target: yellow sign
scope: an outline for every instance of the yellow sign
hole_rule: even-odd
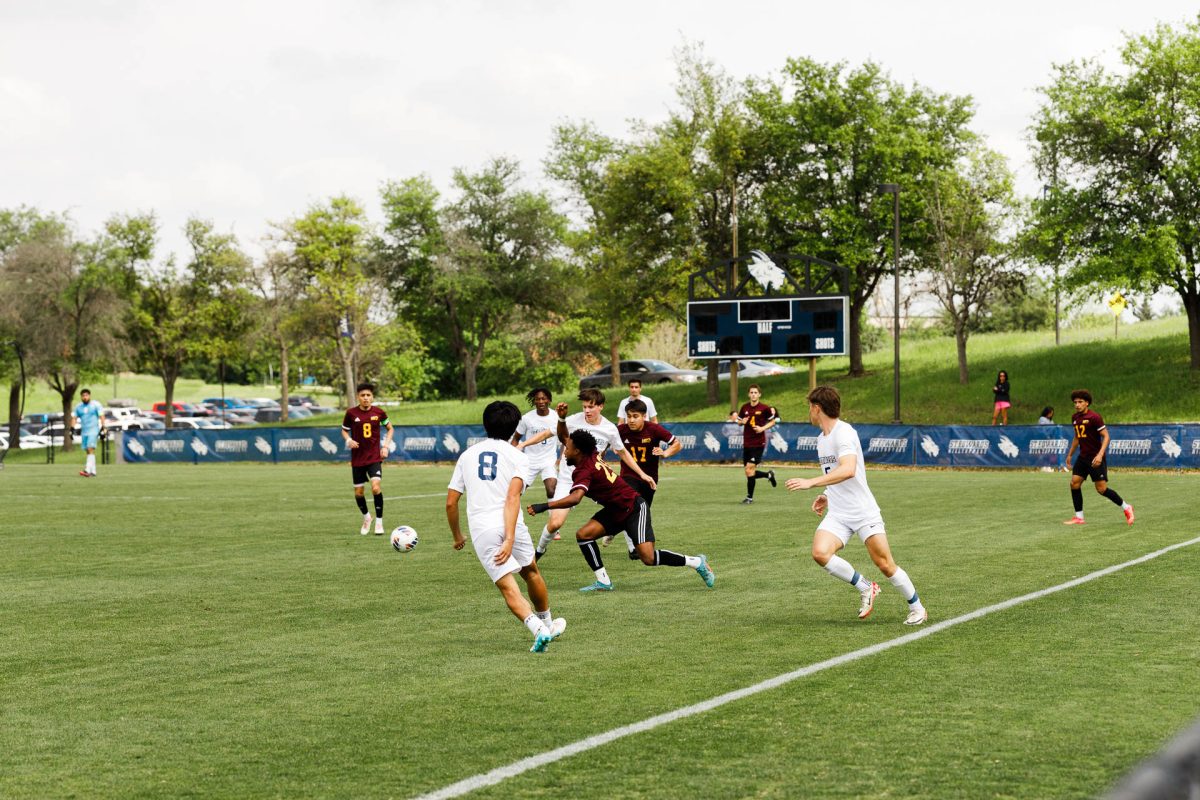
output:
[[[1124,311],[1127,306],[1127,302],[1121,293],[1117,293],[1108,301],[1108,305],[1113,316],[1118,316]]]

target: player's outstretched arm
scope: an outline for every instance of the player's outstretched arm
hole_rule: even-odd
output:
[[[574,488],[569,495],[561,499],[543,503],[536,503],[528,505],[526,511],[531,515],[535,515],[551,510],[564,509],[573,507],[581,502],[587,492],[582,488]]]
[[[785,485],[791,491],[804,490],[832,485],[840,483],[853,477],[857,467],[857,456],[847,454],[839,458],[838,466],[829,472],[814,478],[797,478],[789,479]]]
[[[460,528],[459,501],[462,495],[461,493],[453,489],[449,489],[446,501],[446,513],[449,526],[454,538],[453,546],[455,550],[461,550],[466,543]]]
[[[522,445],[517,445],[523,449],[538,444],[555,436],[557,432],[555,430],[545,429],[534,436],[524,441]]]

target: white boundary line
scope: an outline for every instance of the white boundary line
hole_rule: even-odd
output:
[[[589,737],[462,780],[430,793],[421,795],[415,800],[448,800],[501,782],[507,779],[631,735],[651,730],[665,724],[708,711],[738,700],[769,690],[822,671],[853,662],[926,637],[960,624],[1077,586],[1151,560],[1175,550],[1200,543],[1200,536],[1186,541],[1171,545],[1126,562],[1098,570],[1064,583],[987,606],[957,617],[920,628],[908,634],[831,658],[704,701]]]

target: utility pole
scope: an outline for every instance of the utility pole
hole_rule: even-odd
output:
[[[738,219],[737,188],[736,179],[732,185],[732,255],[733,259],[732,268],[732,278],[733,284],[730,288],[731,292],[738,284]],[[739,406],[738,377],[739,360],[731,353],[730,358],[730,408],[736,410]]]

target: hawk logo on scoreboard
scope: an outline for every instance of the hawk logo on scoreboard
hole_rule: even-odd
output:
[[[746,265],[752,277],[768,292],[783,287],[786,276],[784,272],[767,254],[760,250],[752,250],[750,253],[751,259]]]

